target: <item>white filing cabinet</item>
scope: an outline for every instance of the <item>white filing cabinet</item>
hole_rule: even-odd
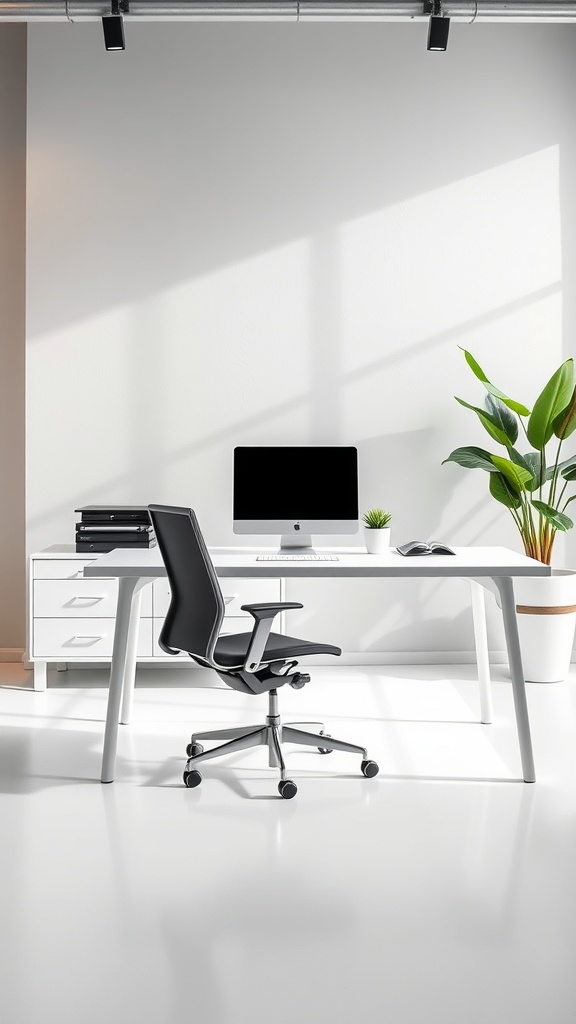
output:
[[[54,545],[29,557],[28,656],[34,667],[34,689],[46,689],[48,663],[105,663],[111,661],[118,590],[118,579],[86,579],[83,575],[83,568],[95,560],[85,553],[76,553],[73,545]],[[160,578],[142,590],[141,612],[138,647],[138,661],[165,665],[184,660],[191,664],[188,655],[166,656],[158,645],[158,639],[170,599],[168,580]],[[275,579],[222,579],[221,585],[226,607],[222,633],[252,631],[253,617],[241,610],[241,605],[264,601],[281,601],[282,581]],[[280,617],[275,624],[280,631],[283,627]]]

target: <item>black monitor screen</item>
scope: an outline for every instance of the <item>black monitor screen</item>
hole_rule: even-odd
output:
[[[239,520],[353,520],[358,518],[358,484],[357,449],[352,446],[247,446],[234,449],[233,519]]]

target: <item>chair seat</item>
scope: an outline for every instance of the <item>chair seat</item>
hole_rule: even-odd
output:
[[[330,654],[341,656],[341,649],[333,645],[315,643],[280,634],[270,633],[263,656],[262,661],[269,662],[280,660],[297,658],[303,655]],[[253,633],[239,633],[222,636],[216,642],[214,658],[217,663],[224,667],[239,667],[244,663],[251,639]]]

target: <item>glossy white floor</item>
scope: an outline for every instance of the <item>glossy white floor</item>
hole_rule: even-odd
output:
[[[294,801],[281,800],[263,748],[204,766],[204,783],[195,791],[182,787],[183,750],[191,727],[257,721],[265,712],[264,701],[198,683],[205,677],[186,669],[141,670],[133,724],[121,730],[117,781],[105,787],[98,782],[105,697],[105,674],[94,670],[53,674],[47,693],[22,692],[26,678],[17,666],[0,665],[0,698],[2,954],[0,960],[1,1015],[6,1024],[121,1024],[179,1024],[190,1020],[221,1024],[305,1024],[384,1021],[394,1024],[573,1024],[576,1007],[576,673],[563,684],[527,687],[538,778],[535,786],[522,783],[510,687],[502,670],[494,673],[495,724],[481,727],[472,667],[315,668],[310,687],[280,693],[284,719],[324,718],[331,734],[366,744],[382,770],[374,781],[361,778],[355,756],[288,750],[290,773],[300,788]]]

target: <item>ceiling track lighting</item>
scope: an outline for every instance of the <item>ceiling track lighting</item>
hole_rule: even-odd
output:
[[[442,0],[432,0],[432,9],[429,21],[427,47],[428,51],[446,51],[448,43],[448,38],[451,18],[444,16],[442,8]],[[424,3],[425,11],[430,8],[430,3]]]
[[[252,21],[356,21],[361,22],[386,21],[427,22],[432,12],[432,0],[130,0],[130,21]],[[454,22],[547,23],[576,23],[576,0],[442,0],[443,15]],[[22,0],[18,2],[0,0],[0,21],[67,21],[71,22],[98,21],[110,10],[110,0]],[[124,3],[120,0],[120,14],[127,14]]]
[[[102,22],[105,46],[107,51],[123,51],[125,47],[123,19],[122,15],[129,12],[129,0],[111,0],[110,11],[110,15],[106,15],[102,17]]]

